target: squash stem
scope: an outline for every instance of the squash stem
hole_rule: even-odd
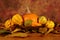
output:
[[[27,12],[30,13],[32,12],[30,10],[28,6],[27,8]]]

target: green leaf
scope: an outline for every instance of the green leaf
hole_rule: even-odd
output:
[[[32,24],[32,20],[26,20],[24,23],[25,26],[31,26]]]
[[[9,33],[9,31],[2,29],[1,31],[0,29],[0,34],[7,33]]]

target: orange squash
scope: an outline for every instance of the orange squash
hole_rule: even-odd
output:
[[[29,9],[29,7],[27,7],[27,12],[24,16],[23,14],[24,22],[27,22],[27,20],[32,20],[30,21],[31,25],[31,26],[36,27],[36,26],[40,26],[42,24],[38,23],[37,24],[38,15],[34,13],[32,13]],[[32,22],[32,23],[31,24],[31,22]]]
[[[39,25],[41,24],[37,23],[38,15],[37,15],[33,13],[28,13],[24,15],[23,14],[24,22],[28,20],[32,20],[32,25],[30,25],[34,27],[37,26],[41,26]]]

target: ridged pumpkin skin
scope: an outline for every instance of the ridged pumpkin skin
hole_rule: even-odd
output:
[[[32,20],[32,25],[33,27],[41,25],[38,23],[37,22],[38,15],[32,13],[28,13],[24,15],[23,14],[24,22],[27,20]]]
[[[46,24],[46,27],[49,28],[54,28],[55,25],[53,21],[48,20]]]
[[[40,18],[39,16],[39,23],[44,24],[47,22],[47,18],[45,16],[41,16]]]
[[[15,24],[22,25],[23,21],[22,16],[18,14],[15,14],[12,18],[12,20]]]
[[[5,24],[4,22],[5,28],[5,29],[9,29],[10,27],[14,25],[14,24],[11,19],[7,19],[9,20],[6,20]]]

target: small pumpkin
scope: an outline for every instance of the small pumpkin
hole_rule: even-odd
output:
[[[5,28],[5,29],[9,29],[10,27],[14,25],[14,24],[11,19],[7,19],[9,20],[6,20],[5,24],[4,22]]]
[[[44,24],[47,22],[47,18],[45,16],[41,16],[40,18],[39,16],[39,23]]]
[[[44,34],[46,35],[52,31],[54,30],[55,25],[53,21],[49,20],[48,20],[46,24],[46,26],[49,30]]]
[[[15,24],[22,25],[23,21],[22,16],[18,14],[15,14],[12,18],[12,20]]]
[[[54,28],[55,25],[53,21],[49,20],[48,20],[46,24],[46,27],[49,28]]]

